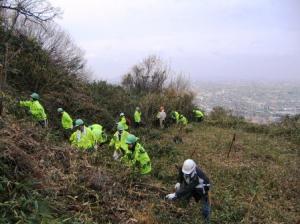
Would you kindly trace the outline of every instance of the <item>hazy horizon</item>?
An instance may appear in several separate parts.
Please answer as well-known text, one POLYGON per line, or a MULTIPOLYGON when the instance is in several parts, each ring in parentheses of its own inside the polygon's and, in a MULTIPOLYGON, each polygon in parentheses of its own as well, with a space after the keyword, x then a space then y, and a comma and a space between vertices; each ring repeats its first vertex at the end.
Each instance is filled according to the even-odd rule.
POLYGON ((300 81, 300 0, 255 0, 251 1, 243 0, 170 0, 161 1, 155 0, 133 0, 129 1, 113 0, 88 0, 84 1, 58 0, 50 0, 53 5, 61 8, 64 12, 63 18, 57 21, 71 36, 77 45, 85 51, 89 69, 93 70, 94 79, 100 79, 112 82, 119 82, 122 76, 133 66, 149 55, 155 54, 162 58, 174 71, 183 73, 196 81, 220 82, 227 81, 256 81, 289 82, 300 81))

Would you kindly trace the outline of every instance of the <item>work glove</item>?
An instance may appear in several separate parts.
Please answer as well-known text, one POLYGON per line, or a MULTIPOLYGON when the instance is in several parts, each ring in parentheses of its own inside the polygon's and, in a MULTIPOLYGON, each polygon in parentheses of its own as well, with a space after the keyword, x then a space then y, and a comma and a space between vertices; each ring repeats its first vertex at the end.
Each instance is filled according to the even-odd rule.
POLYGON ((176 198, 176 193, 172 193, 167 195, 166 194, 166 199, 171 200, 175 200, 176 198))
POLYGON ((176 183, 174 187, 176 192, 177 191, 180 189, 180 183, 178 183, 180 182, 176 183))
POLYGON ((123 154, 116 152, 118 151, 114 151, 113 157, 115 161, 116 159, 116 161, 119 160, 122 155, 123 154))

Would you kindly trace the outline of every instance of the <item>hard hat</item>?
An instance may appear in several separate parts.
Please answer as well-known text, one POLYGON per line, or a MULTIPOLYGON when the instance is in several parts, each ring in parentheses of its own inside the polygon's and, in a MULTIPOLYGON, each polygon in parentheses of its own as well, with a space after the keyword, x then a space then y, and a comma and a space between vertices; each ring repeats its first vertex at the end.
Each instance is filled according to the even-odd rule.
POLYGON ((126 144, 133 144, 139 139, 137 137, 131 134, 129 134, 126 139, 126 144))
POLYGON ((64 111, 62 108, 58 108, 57 111, 58 112, 60 113, 64 111))
POLYGON ((124 129, 124 125, 123 124, 119 122, 117 125, 117 130, 123 131, 124 129))
POLYGON ((186 160, 185 160, 182 167, 182 171, 184 174, 188 174, 188 175, 192 173, 196 168, 196 164, 192 159, 188 159, 186 160))
POLYGON ((33 93, 29 96, 33 99, 38 100, 39 98, 39 94, 35 93, 33 93))
POLYGON ((81 119, 77 119, 75 122, 75 127, 77 127, 84 124, 83 120, 81 119))
POLYGON ((140 110, 140 106, 139 108, 137 105, 136 110, 140 110))
POLYGON ((121 111, 120 116, 124 116, 126 115, 122 112, 121 111))

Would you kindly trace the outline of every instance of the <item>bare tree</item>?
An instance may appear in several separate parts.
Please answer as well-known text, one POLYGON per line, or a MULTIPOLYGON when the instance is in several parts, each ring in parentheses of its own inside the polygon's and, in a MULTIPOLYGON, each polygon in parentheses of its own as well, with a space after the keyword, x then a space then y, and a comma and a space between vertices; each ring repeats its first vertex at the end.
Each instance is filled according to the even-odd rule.
POLYGON ((84 57, 84 52, 78 47, 74 43, 74 42, 68 34, 55 23, 51 22, 46 25, 44 29, 34 23, 30 23, 27 27, 22 26, 18 27, 21 32, 28 37, 34 38, 49 54, 52 60, 69 74, 75 74, 81 71, 84 67, 85 63, 84 57))
POLYGON ((43 26, 46 22, 52 21, 53 19, 61 14, 61 11, 57 8, 53 7, 48 1, 44 0, 0 0, 0 9, 2 12, 1 14, 8 17, 14 15, 9 21, 12 29, 15 25, 19 17, 23 17, 25 18, 24 23, 28 21, 36 23, 43 26))
POLYGON ((133 67, 130 72, 123 76, 122 85, 127 89, 134 92, 138 93, 157 92, 161 92, 165 85, 165 81, 167 80, 167 76, 169 72, 168 66, 164 64, 160 58, 154 55, 152 55, 143 60, 141 63, 134 66, 133 67))
POLYGON ((191 91, 191 84, 189 79, 182 73, 178 73, 180 74, 174 74, 173 76, 169 76, 171 77, 169 81, 168 89, 171 90, 173 90, 176 94, 177 95, 181 95, 186 93, 190 93, 191 91))
POLYGON ((10 40, 13 33, 17 33, 15 29, 16 25, 22 23, 23 28, 29 23, 33 23, 37 24, 41 27, 45 28, 46 23, 52 21, 56 17, 61 14, 60 10, 58 8, 54 8, 48 1, 44 0, 0 0, 0 12, 1 26, 6 30, 4 39, 5 49, 3 60, 3 66, 4 64, 3 73, 3 78, 0 84, 1 90, 6 84, 7 76, 9 69, 10 61, 17 55, 20 49, 12 49, 10 46, 10 40))
POLYGON ((22 26, 22 20, 19 20, 15 27, 19 34, 25 37, 30 40, 33 40, 37 47, 42 49, 46 54, 47 59, 39 64, 45 67, 43 68, 36 66, 36 70, 32 70, 31 76, 33 76, 35 81, 35 86, 40 88, 40 91, 47 88, 52 86, 56 86, 68 79, 71 74, 78 78, 86 79, 88 71, 86 69, 86 62, 84 58, 84 52, 79 48, 75 45, 73 41, 67 33, 54 22, 48 22, 45 26, 46 30, 37 24, 28 22, 27 26, 22 26), (51 63, 53 66, 48 67, 45 65, 50 65, 51 63))

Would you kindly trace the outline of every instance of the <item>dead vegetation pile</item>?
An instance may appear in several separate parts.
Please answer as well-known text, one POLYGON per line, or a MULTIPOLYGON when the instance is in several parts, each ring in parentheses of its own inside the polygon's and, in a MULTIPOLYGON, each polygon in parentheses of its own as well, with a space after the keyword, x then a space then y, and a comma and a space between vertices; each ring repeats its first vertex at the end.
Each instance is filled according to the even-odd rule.
MULTIPOLYGON (((43 194, 57 195, 58 197, 65 196, 72 198, 72 193, 75 189, 73 185, 82 185, 95 190, 99 193, 106 191, 108 187, 114 189, 112 180, 109 178, 107 173, 89 165, 85 155, 80 155, 76 153, 66 144, 57 147, 48 141, 47 130, 42 130, 29 122, 24 128, 15 123, 5 123, 4 126, 0 131, 1 162, 7 166, 7 177, 12 181, 34 180, 38 183, 35 187, 35 190, 39 190, 43 194)), ((81 211, 84 206, 80 203, 72 203, 71 207, 62 205, 61 207, 71 212, 81 211)))

